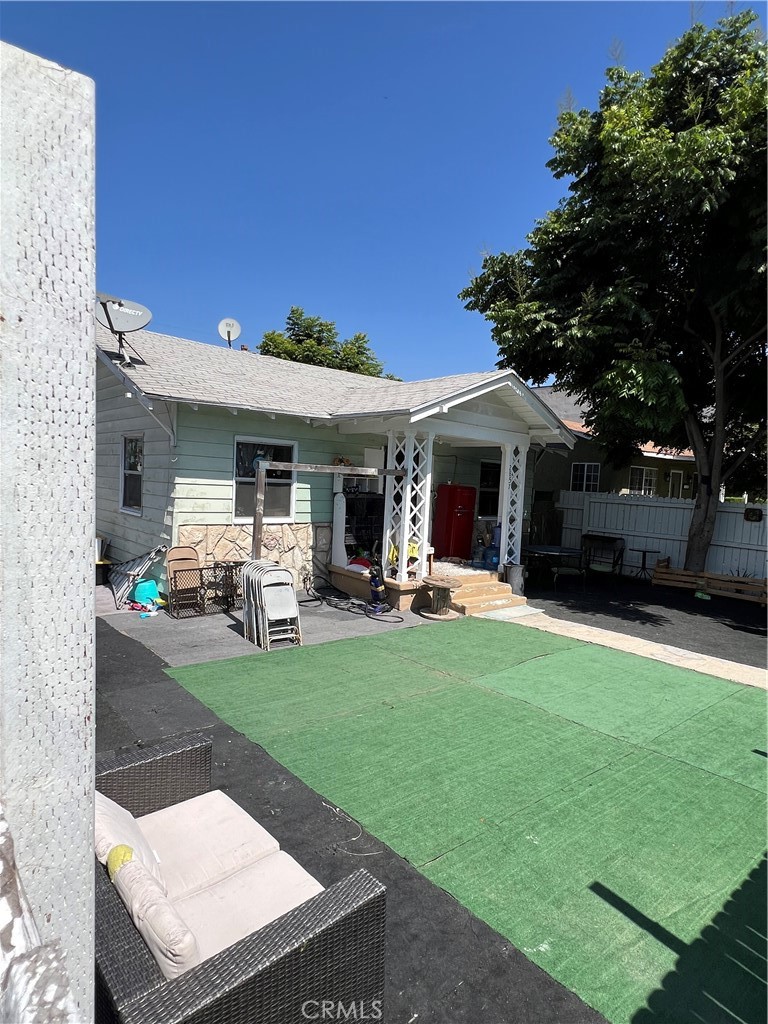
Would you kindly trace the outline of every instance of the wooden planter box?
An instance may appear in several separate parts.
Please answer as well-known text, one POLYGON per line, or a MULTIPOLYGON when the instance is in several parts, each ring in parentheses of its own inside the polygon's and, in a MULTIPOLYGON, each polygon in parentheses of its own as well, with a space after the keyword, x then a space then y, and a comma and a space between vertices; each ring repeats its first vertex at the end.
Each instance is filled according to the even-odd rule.
POLYGON ((766 605, 767 601, 766 578, 754 578, 724 575, 707 572, 697 572, 671 567, 669 558, 657 561, 652 578, 653 584, 696 590, 712 596, 721 596, 754 602, 766 605))

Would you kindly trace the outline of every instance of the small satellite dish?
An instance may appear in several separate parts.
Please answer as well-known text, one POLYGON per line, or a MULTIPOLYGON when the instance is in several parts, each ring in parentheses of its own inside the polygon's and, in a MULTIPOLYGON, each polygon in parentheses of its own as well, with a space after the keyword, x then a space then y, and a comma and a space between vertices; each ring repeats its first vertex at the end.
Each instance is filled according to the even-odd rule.
POLYGON ((241 333, 241 328, 239 323, 235 319, 227 318, 220 321, 218 328, 218 332, 221 338, 227 341, 230 348, 233 341, 237 340, 241 333))
POLYGON ((97 297, 97 304, 96 315, 98 322, 115 334, 129 333, 143 328, 151 321, 152 313, 145 307, 136 303, 99 293, 97 297))

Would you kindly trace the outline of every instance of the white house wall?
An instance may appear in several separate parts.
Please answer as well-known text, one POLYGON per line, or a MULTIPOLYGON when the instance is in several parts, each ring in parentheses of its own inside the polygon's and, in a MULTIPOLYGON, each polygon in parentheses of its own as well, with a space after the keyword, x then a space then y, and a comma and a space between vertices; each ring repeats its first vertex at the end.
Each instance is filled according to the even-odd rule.
MULTIPOLYGON (((96 466, 96 532, 111 539, 107 557, 113 562, 126 561, 145 553, 158 545, 171 543, 172 512, 170 502, 170 474, 174 453, 169 435, 140 403, 136 397, 126 398, 126 388, 100 360, 97 365, 96 466), (121 510, 121 464, 123 435, 141 433, 144 439, 144 455, 142 489, 142 514, 138 516, 121 510)), ((159 563, 152 569, 155 576, 160 579, 164 567, 159 563)), ((157 414, 165 416, 165 407, 159 404, 157 414)))
MULTIPOLYGON (((93 1021, 93 750, 94 670, 93 647, 93 388, 95 328, 94 141, 94 85, 90 79, 14 47, 0 43, 2 69, 0 234, 3 318, 0 354, 0 467, 5 498, 0 513, 0 593, 3 599, 0 644, 0 794, 15 845, 17 869, 44 943, 60 941, 77 1006, 74 1018, 60 1006, 53 980, 42 962, 30 958, 14 978, 3 975, 3 1005, 12 1008, 23 984, 53 1005, 34 1019, 93 1021)), ((0 885, 0 969, 19 946, 20 906, 8 903, 15 887, 4 873, 0 885)), ((31 1019, 38 1002, 33 1000, 24 1019, 31 1019)))

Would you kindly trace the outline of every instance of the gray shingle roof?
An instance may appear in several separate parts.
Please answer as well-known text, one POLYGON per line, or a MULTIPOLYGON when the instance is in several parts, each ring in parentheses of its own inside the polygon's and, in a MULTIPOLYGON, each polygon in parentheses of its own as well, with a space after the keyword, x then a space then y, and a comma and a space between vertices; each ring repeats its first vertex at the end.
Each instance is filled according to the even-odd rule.
MULTIPOLYGON (((146 331, 138 331, 125 336, 127 350, 134 365, 121 367, 121 372, 146 395, 162 399, 320 418, 363 415, 389 414, 410 411, 431 401, 435 402, 500 374, 498 370, 436 378, 413 382, 398 382, 293 362, 146 331)), ((117 343, 109 331, 97 324, 97 345, 108 356, 117 356, 117 343)))

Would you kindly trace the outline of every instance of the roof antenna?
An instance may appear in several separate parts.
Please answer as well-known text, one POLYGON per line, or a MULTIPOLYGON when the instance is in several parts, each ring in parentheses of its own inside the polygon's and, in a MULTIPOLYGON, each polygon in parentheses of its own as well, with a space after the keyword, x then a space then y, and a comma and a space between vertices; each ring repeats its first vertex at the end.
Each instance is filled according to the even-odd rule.
POLYGON ((221 338, 227 341, 228 347, 232 349, 232 342, 236 340, 240 336, 241 330, 240 324, 235 319, 227 318, 220 321, 218 325, 218 332, 221 338))
POLYGON ((124 345, 124 334, 145 328, 152 318, 152 313, 144 306, 101 293, 97 293, 96 320, 117 338, 120 361, 120 365, 131 366, 130 355, 126 356, 124 345))

